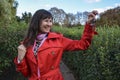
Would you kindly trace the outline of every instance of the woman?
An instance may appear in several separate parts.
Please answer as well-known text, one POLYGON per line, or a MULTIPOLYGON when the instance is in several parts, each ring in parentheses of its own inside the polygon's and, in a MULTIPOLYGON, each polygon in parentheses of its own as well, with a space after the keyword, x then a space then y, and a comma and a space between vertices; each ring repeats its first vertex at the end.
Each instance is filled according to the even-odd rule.
POLYGON ((56 33, 52 32, 51 31, 53 17, 52 17, 51 13, 43 9, 36 11, 32 18, 29 26, 27 35, 23 41, 18 47, 18 56, 15 58, 14 62, 16 65, 17 72, 18 71, 22 73, 22 74, 30 80, 63 80, 59 67, 61 58, 64 51, 70 51, 81 50, 85 50, 90 46, 91 42, 92 39, 95 33, 95 28, 93 20, 95 20, 95 16, 97 13, 97 11, 93 11, 93 12, 89 14, 87 22, 86 22, 84 31, 82 36, 80 40, 73 40, 65 37, 61 34, 56 33))

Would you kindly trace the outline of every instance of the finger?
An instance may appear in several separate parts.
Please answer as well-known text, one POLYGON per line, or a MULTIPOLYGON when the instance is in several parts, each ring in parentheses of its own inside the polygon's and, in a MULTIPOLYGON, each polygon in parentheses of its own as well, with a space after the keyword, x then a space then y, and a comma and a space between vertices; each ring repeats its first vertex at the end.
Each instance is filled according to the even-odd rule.
POLYGON ((17 47, 19 48, 17 49, 21 50, 26 51, 26 49, 24 45, 21 45, 17 47))
POLYGON ((95 18, 95 14, 93 14, 92 12, 88 15, 89 19, 90 17, 95 18))
POLYGON ((98 15, 98 11, 97 10, 93 10, 92 12, 94 15, 98 15))
POLYGON ((24 45, 19 45, 18 48, 25 49, 26 49, 24 45))

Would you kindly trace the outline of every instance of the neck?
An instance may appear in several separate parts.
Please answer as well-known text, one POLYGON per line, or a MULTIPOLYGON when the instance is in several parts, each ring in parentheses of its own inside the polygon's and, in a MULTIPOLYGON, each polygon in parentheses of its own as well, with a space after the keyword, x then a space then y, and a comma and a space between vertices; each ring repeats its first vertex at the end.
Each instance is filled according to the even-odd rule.
POLYGON ((43 40, 47 35, 47 33, 42 34, 44 33, 41 34, 41 33, 37 35, 36 39, 39 40, 43 40))

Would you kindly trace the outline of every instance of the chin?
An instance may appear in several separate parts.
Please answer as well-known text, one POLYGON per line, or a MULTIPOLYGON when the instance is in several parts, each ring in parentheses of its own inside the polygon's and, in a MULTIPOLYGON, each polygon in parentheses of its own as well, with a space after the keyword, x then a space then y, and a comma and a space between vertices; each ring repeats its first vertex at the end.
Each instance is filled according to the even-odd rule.
POLYGON ((49 33, 51 31, 43 31, 45 32, 41 32, 44 33, 49 33))

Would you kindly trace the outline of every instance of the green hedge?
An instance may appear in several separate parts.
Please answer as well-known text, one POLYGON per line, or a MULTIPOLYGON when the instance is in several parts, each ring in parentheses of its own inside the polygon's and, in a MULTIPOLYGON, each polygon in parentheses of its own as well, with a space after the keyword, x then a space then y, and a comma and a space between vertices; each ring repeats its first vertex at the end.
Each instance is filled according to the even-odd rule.
MULTIPOLYGON (((111 28, 105 26, 105 27, 100 28, 102 27, 97 28, 97 30, 99 34, 96 36, 95 36, 91 45, 88 50, 83 51, 65 52, 63 56, 63 59, 68 66, 72 71, 73 72, 76 79, 77 80, 118 80, 120 77, 120 34, 119 36, 120 31, 120 27, 115 27, 115 26, 111 28)), ((0 26, 0 74, 2 74, 2 71, 13 65, 14 65, 13 62, 14 57, 17 56, 17 46, 18 46, 20 41, 23 39, 23 35, 25 34, 26 28, 27 25, 23 23, 14 23, 8 27, 0 26)), ((58 27, 54 26, 53 29, 53 31, 59 32, 63 33, 66 37, 73 39, 80 39, 84 27, 83 26, 79 27, 68 28, 64 27, 58 27)))
POLYGON ((24 33, 26 24, 22 23, 17 24, 19 23, 14 23, 8 26, 0 26, 0 75, 1 75, 3 71, 7 69, 9 67, 13 65, 13 60, 17 54, 17 47, 19 43, 23 38, 24 33))

